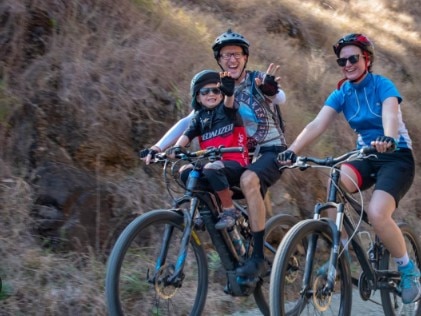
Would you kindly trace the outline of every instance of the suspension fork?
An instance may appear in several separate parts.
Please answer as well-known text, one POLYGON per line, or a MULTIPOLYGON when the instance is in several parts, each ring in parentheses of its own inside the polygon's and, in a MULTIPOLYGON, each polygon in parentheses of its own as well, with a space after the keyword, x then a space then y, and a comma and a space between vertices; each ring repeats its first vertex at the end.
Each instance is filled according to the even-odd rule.
MULTIPOLYGON (((182 271, 184 266, 188 251, 188 245, 189 245, 193 227, 192 222, 192 216, 196 214, 199 203, 199 199, 197 197, 193 197, 190 202, 190 209, 186 210, 186 209, 183 210, 184 226, 183 235, 180 243, 180 247, 175 266, 175 270, 173 274, 169 277, 168 282, 173 283, 177 283, 183 280, 183 275, 182 271)), ((166 247, 168 247, 168 243, 166 247)))
MULTIPOLYGON (((330 220, 323 220, 328 224, 333 236, 332 247, 330 258, 328 274, 328 283, 326 287, 333 288, 334 281, 336 276, 336 264, 339 256, 340 230, 338 227, 342 228, 342 226, 338 224, 342 222, 344 205, 331 202, 322 204, 318 202, 315 206, 314 213, 314 219, 320 219, 320 213, 325 209, 334 207, 338 209, 337 223, 334 222, 330 220), (335 270, 331 268, 332 264, 335 268, 335 270)), ((318 234, 313 234, 309 240, 307 247, 306 261, 305 266, 301 294, 305 293, 310 287, 311 283, 312 271, 318 238, 318 234)))

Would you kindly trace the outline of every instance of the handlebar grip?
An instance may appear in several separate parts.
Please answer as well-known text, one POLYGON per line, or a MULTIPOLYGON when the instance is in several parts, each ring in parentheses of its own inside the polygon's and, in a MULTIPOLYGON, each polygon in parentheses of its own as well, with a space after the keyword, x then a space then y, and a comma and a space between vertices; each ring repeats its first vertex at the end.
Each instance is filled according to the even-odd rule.
POLYGON ((240 153, 244 151, 243 147, 227 147, 225 148, 220 148, 220 152, 223 153, 240 153))
MULTIPOLYGON (((371 146, 367 146, 360 149, 360 152, 365 155, 375 154, 379 153, 375 147, 371 146)), ((390 153, 395 151, 397 149, 393 146, 390 146, 386 152, 386 153, 390 153)))
POLYGON ((368 155, 370 154, 374 154, 378 153, 375 147, 369 146, 368 146, 361 148, 360 151, 362 154, 368 155))

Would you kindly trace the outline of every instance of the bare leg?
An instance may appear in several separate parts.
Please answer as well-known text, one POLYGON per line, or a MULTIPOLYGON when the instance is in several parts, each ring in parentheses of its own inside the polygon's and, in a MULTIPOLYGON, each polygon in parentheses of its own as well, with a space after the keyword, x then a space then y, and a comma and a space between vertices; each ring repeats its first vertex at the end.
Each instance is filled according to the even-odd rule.
POLYGON ((217 191, 218 197, 219 197, 221 201, 221 205, 223 209, 230 209, 234 208, 232 197, 232 191, 228 188, 220 191, 217 191))
POLYGON ((260 189, 260 181, 256 174, 253 171, 247 170, 242 174, 240 181, 241 188, 246 199, 248 207, 248 212, 250 223, 251 230, 254 232, 258 232, 264 230, 265 228, 266 217, 264 200, 261 194, 260 189))
POLYGON ((407 251, 403 235, 395 221, 393 220, 392 215, 395 209, 395 200, 389 193, 379 190, 373 191, 373 194, 368 209, 368 214, 369 220, 373 227, 375 232, 389 251, 393 257, 398 258, 403 257, 407 251))

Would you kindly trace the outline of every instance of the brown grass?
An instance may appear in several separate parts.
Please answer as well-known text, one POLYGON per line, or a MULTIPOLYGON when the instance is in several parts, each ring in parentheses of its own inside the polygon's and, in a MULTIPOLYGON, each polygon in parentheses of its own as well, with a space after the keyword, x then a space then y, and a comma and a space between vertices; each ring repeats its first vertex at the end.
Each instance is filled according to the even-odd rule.
MULTIPOLYGON (((421 73, 419 63, 421 56, 421 5, 419 1, 399 0, 394 1, 366 0, 345 1, 245 0, 230 1, 218 0, 190 1, 118 0, 59 1, 51 0, 5 0, 0 3, 0 237, 0 275, 7 283, 11 296, 0 301, 0 315, 105 315, 104 288, 104 260, 93 251, 84 255, 72 253, 51 253, 40 247, 40 242, 30 229, 32 219, 28 215, 33 203, 33 191, 28 180, 31 169, 31 157, 41 161, 60 161, 91 170, 113 185, 121 198, 120 211, 163 207, 161 183, 151 184, 159 176, 157 170, 139 168, 136 150, 154 143, 173 122, 189 112, 189 81, 196 72, 205 68, 218 69, 210 49, 214 38, 229 27, 245 35, 251 41, 250 69, 265 70, 270 61, 281 65, 284 91, 289 99, 283 110, 287 126, 287 137, 290 142, 315 114, 340 77, 335 63, 331 45, 341 35, 354 31, 362 31, 372 38, 376 47, 375 71, 385 75, 396 83, 404 97, 403 114, 412 135, 417 163, 421 146, 419 140, 421 115, 419 109, 421 73), (30 157, 34 133, 40 143, 30 157)), ((325 178, 315 173, 312 177, 289 173, 271 189, 275 212, 286 210, 304 215, 311 211, 313 202, 308 196, 319 197, 324 191, 325 178)), ((355 136, 339 122, 308 152, 320 155, 333 155, 353 146, 355 136)), ((416 221, 421 216, 419 191, 421 180, 418 173, 414 185, 403 201, 397 216, 416 221)), ((215 301, 229 299, 218 287, 208 295, 215 301)))

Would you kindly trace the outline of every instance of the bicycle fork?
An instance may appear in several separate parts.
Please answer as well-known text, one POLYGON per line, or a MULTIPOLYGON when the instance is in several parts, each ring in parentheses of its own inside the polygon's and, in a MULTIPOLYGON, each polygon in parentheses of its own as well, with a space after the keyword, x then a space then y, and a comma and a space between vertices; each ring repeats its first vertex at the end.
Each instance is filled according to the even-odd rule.
MULTIPOLYGON (((341 203, 328 202, 330 203, 319 204, 315 205, 314 219, 320 219, 320 214, 323 210, 334 207, 337 211, 336 223, 328 219, 323 219, 323 221, 327 223, 332 234, 332 245, 329 260, 327 274, 327 280, 325 285, 321 291, 320 295, 330 295, 334 288, 337 271, 339 257, 340 243, 340 237, 343 226, 344 205, 341 203)), ((317 233, 310 238, 307 250, 305 269, 303 280, 303 287, 301 294, 309 289, 311 285, 311 281, 313 270, 312 268, 314 263, 313 260, 315 256, 317 245, 318 237, 317 233)))
MULTIPOLYGON (((188 247, 192 233, 192 216, 196 213, 198 205, 198 198, 192 198, 190 202, 190 209, 186 209, 182 210, 184 222, 183 224, 184 228, 180 244, 180 248, 178 253, 177 260, 170 274, 165 276, 162 281, 167 285, 171 285, 175 287, 181 287, 184 276, 183 270, 188 251, 188 247)), ((172 241, 172 237, 175 227, 168 223, 165 228, 161 244, 160 252, 156 260, 154 274, 152 278, 147 277, 150 283, 155 283, 157 277, 160 277, 160 273, 166 262, 169 247, 172 241)))

